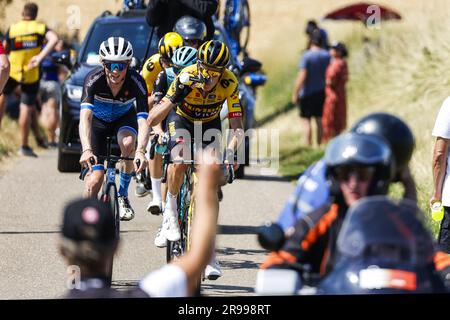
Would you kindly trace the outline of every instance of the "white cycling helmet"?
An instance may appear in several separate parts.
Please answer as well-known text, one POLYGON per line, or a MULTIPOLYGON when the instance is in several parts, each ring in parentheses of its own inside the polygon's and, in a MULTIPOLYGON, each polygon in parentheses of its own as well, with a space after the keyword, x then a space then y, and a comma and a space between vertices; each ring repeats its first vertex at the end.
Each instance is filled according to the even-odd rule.
POLYGON ((132 46, 130 42, 121 37, 109 37, 107 40, 102 42, 99 50, 99 54, 102 60, 111 61, 120 61, 131 60, 133 56, 133 50, 132 46))

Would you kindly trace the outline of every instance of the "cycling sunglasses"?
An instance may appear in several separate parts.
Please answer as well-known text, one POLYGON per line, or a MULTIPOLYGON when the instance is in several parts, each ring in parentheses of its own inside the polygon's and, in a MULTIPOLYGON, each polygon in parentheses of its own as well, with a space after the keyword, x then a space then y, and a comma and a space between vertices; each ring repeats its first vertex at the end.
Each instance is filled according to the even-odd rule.
POLYGON ((112 72, 116 69, 119 71, 122 71, 126 69, 128 65, 128 62, 105 62, 104 64, 107 69, 112 72))
POLYGON ((353 166, 342 166, 344 167, 339 167, 335 169, 336 175, 337 175, 337 179, 341 181, 347 181, 349 180, 351 176, 355 176, 359 181, 366 181, 370 180, 373 176, 375 171, 375 167, 353 166))
POLYGON ((223 74, 224 70, 222 69, 214 69, 210 67, 207 67, 201 63, 199 63, 198 66, 199 73, 205 78, 210 78, 219 77, 223 74))

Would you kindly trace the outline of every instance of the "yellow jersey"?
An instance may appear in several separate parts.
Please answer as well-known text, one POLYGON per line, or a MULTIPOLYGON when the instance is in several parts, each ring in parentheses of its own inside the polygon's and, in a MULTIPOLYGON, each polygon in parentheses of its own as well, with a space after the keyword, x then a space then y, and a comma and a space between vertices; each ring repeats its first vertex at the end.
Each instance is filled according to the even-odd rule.
POLYGON ((159 73, 163 70, 163 68, 160 62, 160 54, 158 53, 153 55, 145 62, 145 63, 142 69, 141 74, 145 81, 147 88, 149 97, 152 93, 154 85, 159 73))
POLYGON ((12 24, 8 30, 6 36, 6 40, 10 49, 9 61, 10 59, 10 77, 18 82, 28 84, 38 82, 40 77, 39 72, 39 67, 28 69, 28 65, 32 57, 36 55, 41 51, 44 41, 46 32, 48 31, 46 25, 35 20, 22 20, 22 21, 12 24))
MULTIPOLYGON (((176 113, 192 122, 196 121, 209 122, 220 116, 220 112, 223 104, 227 99, 228 113, 228 117, 230 118, 242 117, 242 108, 239 99, 238 81, 234 74, 229 70, 225 69, 216 86, 204 96, 199 88, 195 88, 189 93, 181 104, 177 105, 176 113)), ((196 76, 198 75, 197 65, 195 64, 183 69, 179 74, 186 73, 196 76)), ((171 85, 167 93, 165 98, 168 99, 175 93, 177 80, 174 80, 171 85)))

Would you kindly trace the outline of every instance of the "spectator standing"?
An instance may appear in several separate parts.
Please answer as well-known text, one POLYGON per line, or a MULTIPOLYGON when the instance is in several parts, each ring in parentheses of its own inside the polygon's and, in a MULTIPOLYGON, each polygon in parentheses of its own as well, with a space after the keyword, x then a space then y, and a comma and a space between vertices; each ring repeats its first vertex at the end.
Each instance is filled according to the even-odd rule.
POLYGON ((347 63, 345 59, 348 55, 347 47, 342 43, 336 43, 331 46, 330 54, 332 58, 331 62, 327 69, 326 76, 326 95, 322 120, 323 132, 322 143, 327 143, 329 140, 338 135, 345 130, 346 126, 347 113, 346 92, 345 86, 348 80, 348 70, 347 63))
MULTIPOLYGON (((45 24, 37 21, 38 7, 35 3, 26 3, 22 13, 23 20, 11 25, 7 32, 6 36, 5 47, 10 53, 9 57, 11 65, 10 77, 7 82, 4 89, 5 96, 11 94, 19 84, 21 88, 21 98, 19 119, 19 123, 21 135, 21 147, 19 151, 22 155, 36 157, 36 155, 29 145, 28 142, 30 127, 32 123, 32 119, 36 112, 36 101, 39 89, 39 67, 44 58, 51 52, 58 41, 58 36, 53 31, 49 30, 45 24), (45 39, 47 42, 45 48, 41 50, 45 39)), ((5 107, 6 100, 3 94, 0 98, 0 114, 2 114, 5 107)))
MULTIPOLYGON (((58 109, 61 97, 61 93, 60 78, 64 78, 67 73, 64 66, 60 66, 54 63, 49 54, 43 61, 41 65, 41 71, 40 89, 39 93, 42 106, 40 119, 43 126, 46 129, 47 139, 49 147, 57 147, 56 136, 56 130, 59 122, 58 109)), ((55 48, 54 52, 58 52, 63 50, 63 40, 59 40, 55 48)))
POLYGON ((301 125, 305 134, 307 144, 312 147, 312 139, 311 118, 314 118, 317 126, 317 144, 320 145, 322 138, 322 121, 323 107, 325 99, 325 76, 327 68, 330 62, 330 55, 327 50, 322 49, 320 45, 323 40, 319 30, 315 30, 312 34, 311 39, 311 46, 302 57, 299 65, 300 69, 295 82, 292 98, 292 102, 299 105, 300 111, 301 125))

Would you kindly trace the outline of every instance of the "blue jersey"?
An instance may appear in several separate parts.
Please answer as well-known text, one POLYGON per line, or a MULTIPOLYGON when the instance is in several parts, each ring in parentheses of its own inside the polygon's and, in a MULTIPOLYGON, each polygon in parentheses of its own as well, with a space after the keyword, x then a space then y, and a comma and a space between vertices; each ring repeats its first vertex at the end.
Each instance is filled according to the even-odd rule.
POLYGON ((307 76, 303 87, 301 93, 301 97, 306 97, 325 90, 326 82, 326 71, 331 59, 330 55, 327 51, 323 49, 315 50, 310 49, 303 55, 300 62, 299 67, 307 71, 307 76))
POLYGON ((89 109, 93 111, 95 117, 109 123, 116 121, 123 116, 136 105, 137 117, 147 119, 148 115, 147 96, 147 89, 144 79, 135 70, 129 69, 125 78, 123 85, 118 94, 114 97, 110 88, 107 82, 105 73, 103 67, 99 66, 90 72, 85 79, 81 101, 81 109, 89 109))
POLYGON ((279 217, 277 222, 285 231, 289 228, 294 226, 295 222, 301 217, 306 215, 330 202, 330 193, 329 186, 326 179, 326 166, 324 160, 322 159, 316 163, 309 167, 299 179, 295 190, 285 205, 279 217))

